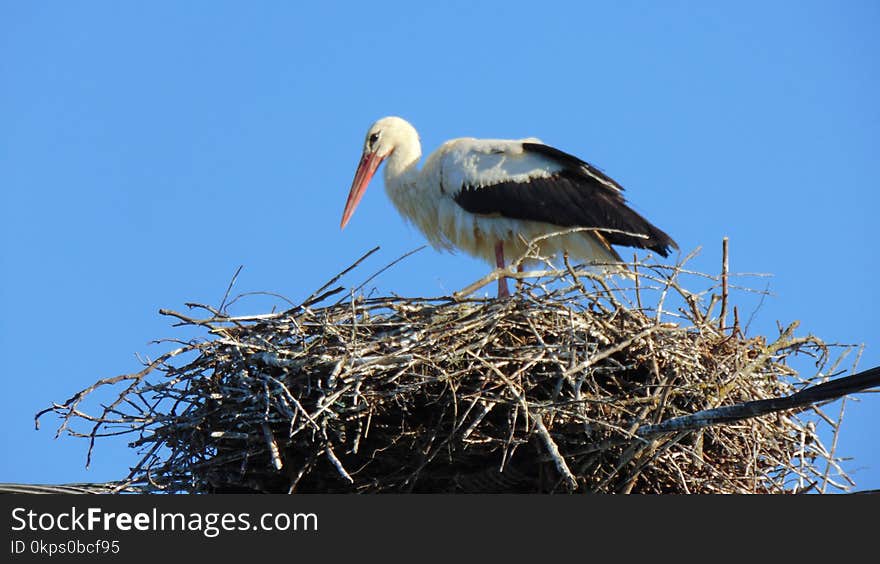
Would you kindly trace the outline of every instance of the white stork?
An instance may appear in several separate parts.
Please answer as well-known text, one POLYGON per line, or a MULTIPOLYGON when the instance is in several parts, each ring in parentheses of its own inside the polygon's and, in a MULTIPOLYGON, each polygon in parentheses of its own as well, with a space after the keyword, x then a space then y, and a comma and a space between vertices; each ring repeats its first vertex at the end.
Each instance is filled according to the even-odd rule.
MULTIPOLYGON (((448 141, 428 157, 421 171, 416 167, 422 153, 418 134, 413 126, 400 117, 385 117, 374 123, 367 132, 362 156, 351 187, 341 221, 341 229, 347 224, 379 165, 385 160, 385 185, 388 196, 401 214, 416 225, 436 248, 449 250, 456 247, 505 269, 505 257, 522 257, 527 251, 527 241, 574 227, 607 229, 612 231, 572 231, 540 240, 539 251, 544 257, 566 252, 573 258, 606 264, 622 262, 611 244, 649 249, 665 257, 676 244, 670 237, 627 206, 620 185, 596 168, 574 156, 544 144, 536 138, 505 140, 461 138, 448 141)), ((498 297, 510 295, 505 277, 498 280, 498 297)))

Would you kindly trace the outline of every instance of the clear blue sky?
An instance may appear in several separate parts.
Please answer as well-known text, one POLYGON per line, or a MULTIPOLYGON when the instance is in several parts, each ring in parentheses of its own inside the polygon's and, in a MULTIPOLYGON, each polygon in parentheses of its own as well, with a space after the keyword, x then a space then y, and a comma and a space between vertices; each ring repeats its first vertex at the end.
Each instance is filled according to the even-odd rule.
MULTIPOLYGON (((374 119, 393 113, 418 127, 427 153, 452 136, 536 137, 594 163, 625 185, 635 207, 672 235, 685 251, 704 247, 693 267, 717 273, 721 237, 731 237, 731 270, 772 273, 770 292, 751 327, 752 334, 772 334, 778 321, 802 320, 801 330, 834 342, 867 344, 860 367, 880 365, 877 296, 878 140, 880 136, 880 2, 470 2, 245 3, 213 2, 5 2, 0 5, 0 352, 3 379, 0 481, 46 482, 99 481, 122 477, 136 460, 120 440, 98 445, 91 471, 84 470, 86 442, 69 438, 53 440, 55 421, 51 416, 34 432, 33 413, 98 379, 139 368, 135 353, 154 357, 166 349, 151 339, 188 336, 156 313, 160 307, 181 309, 186 301, 218 304, 234 268, 244 264, 237 291, 272 291, 300 300, 375 244, 383 249, 351 280, 354 284, 424 240, 398 217, 376 179, 346 231, 337 228, 366 129, 374 119)), ((461 288, 487 271, 477 260, 425 250, 376 279, 377 291, 414 295, 439 295, 461 288)), ((861 488, 880 488, 880 395, 850 403, 838 452, 854 459, 846 465, 861 488)), ((268 301, 244 302, 238 313, 262 311, 268 301)))

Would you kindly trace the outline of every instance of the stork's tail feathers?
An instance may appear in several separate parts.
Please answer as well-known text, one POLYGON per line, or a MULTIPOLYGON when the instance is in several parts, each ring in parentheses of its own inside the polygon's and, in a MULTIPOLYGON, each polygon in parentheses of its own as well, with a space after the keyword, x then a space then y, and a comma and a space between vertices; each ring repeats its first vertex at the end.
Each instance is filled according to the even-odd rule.
POLYGON ((669 256, 671 250, 678 250, 678 245, 670 236, 658 228, 649 223, 647 225, 649 229, 648 238, 645 242, 645 248, 655 252, 665 258, 669 256))

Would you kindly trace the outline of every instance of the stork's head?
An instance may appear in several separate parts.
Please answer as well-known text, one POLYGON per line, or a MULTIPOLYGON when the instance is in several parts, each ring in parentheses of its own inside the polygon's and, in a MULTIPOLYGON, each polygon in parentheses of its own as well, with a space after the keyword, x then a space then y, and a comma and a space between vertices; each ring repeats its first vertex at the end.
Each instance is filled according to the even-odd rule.
POLYGON ((371 179, 381 163, 387 158, 399 147, 418 147, 418 134, 411 124, 401 118, 392 116, 383 118, 375 122, 369 129, 365 138, 363 153, 358 166, 348 197, 341 222, 341 228, 345 227, 366 190, 371 179))

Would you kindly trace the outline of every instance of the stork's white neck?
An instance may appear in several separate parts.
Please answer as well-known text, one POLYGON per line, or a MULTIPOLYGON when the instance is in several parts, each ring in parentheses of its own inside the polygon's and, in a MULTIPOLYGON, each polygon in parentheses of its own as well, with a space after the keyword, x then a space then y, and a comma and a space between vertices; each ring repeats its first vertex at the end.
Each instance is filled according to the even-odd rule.
POLYGON ((385 161, 384 177, 386 189, 391 193, 398 187, 405 185, 412 185, 415 181, 418 174, 418 162, 421 156, 421 149, 419 141, 415 138, 403 143, 397 145, 385 161))

